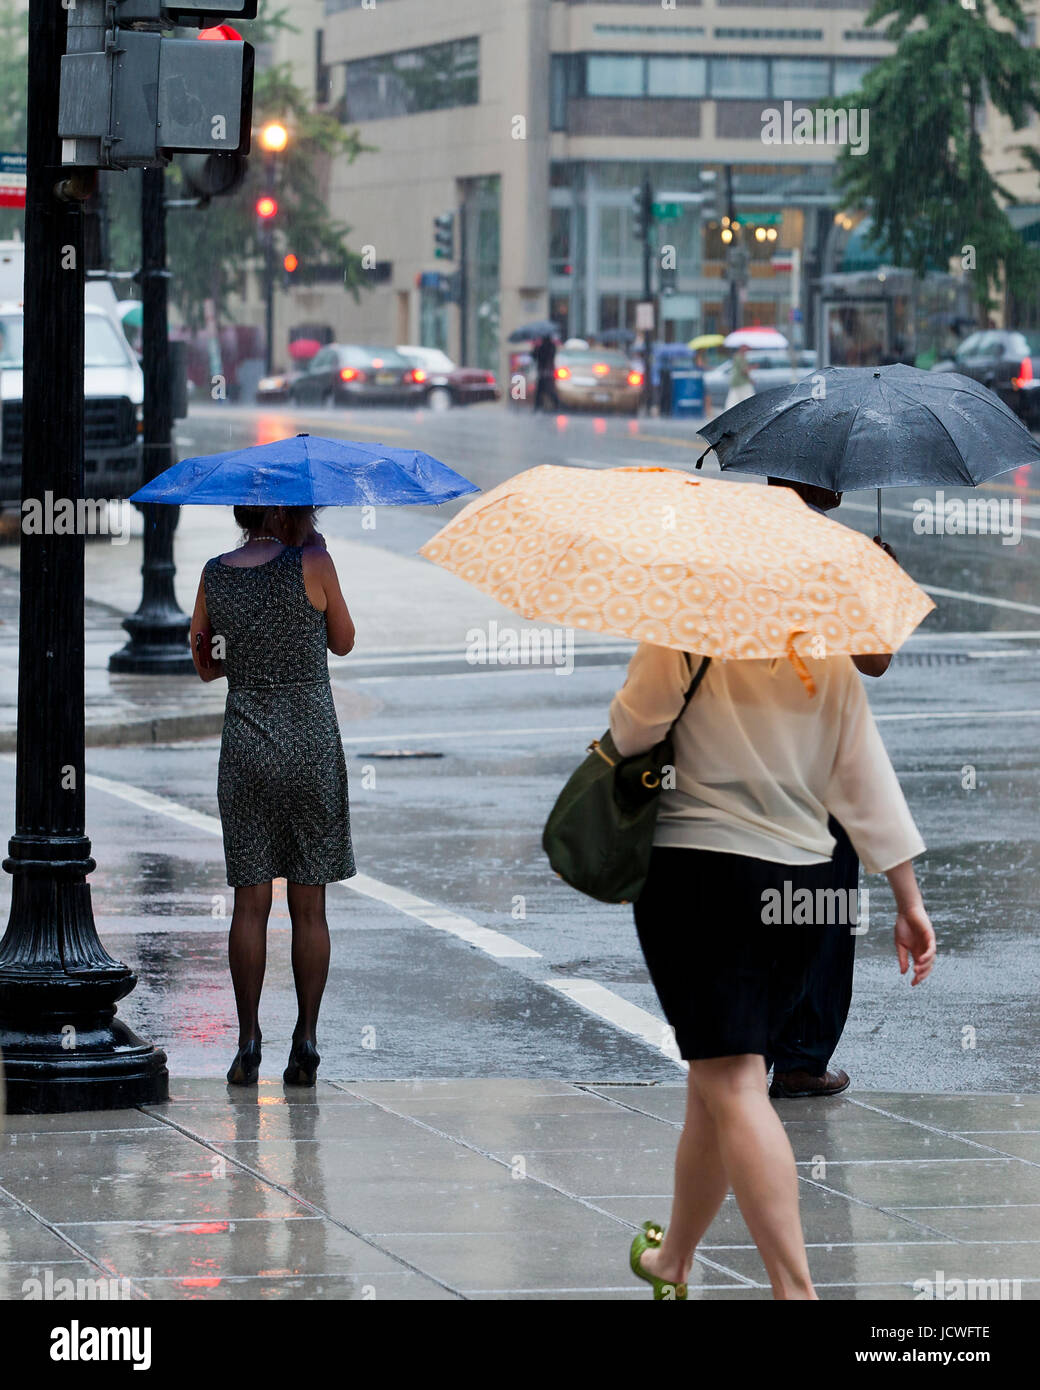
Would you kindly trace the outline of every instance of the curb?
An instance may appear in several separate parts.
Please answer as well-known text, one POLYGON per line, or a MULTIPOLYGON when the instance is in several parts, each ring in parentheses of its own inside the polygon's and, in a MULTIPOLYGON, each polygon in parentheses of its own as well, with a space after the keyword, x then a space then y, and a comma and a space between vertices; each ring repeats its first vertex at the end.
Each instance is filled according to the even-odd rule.
MULTIPOLYGON (((221 734, 224 716, 222 710, 123 721, 87 723, 85 727, 85 747, 140 745, 221 734)), ((11 752, 17 749, 17 731, 13 728, 0 729, 0 752, 11 752)))

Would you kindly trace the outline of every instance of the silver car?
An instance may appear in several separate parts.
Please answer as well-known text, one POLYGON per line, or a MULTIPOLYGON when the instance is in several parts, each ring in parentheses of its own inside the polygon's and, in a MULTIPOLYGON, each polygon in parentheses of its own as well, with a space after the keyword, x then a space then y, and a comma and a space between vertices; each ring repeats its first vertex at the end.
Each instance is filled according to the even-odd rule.
MULTIPOLYGON (((751 349, 746 355, 752 381, 756 392, 792 383, 810 375, 816 366, 817 354, 811 350, 751 349)), ((732 369, 732 357, 705 374, 705 388, 713 408, 722 409, 730 387, 730 376, 732 369)))

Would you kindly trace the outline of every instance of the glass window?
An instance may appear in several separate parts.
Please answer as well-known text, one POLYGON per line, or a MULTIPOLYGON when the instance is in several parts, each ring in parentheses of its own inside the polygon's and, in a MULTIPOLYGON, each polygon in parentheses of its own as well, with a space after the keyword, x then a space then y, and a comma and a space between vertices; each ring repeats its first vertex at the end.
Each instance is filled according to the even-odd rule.
POLYGON ((586 79, 586 92, 588 96, 622 97, 644 95, 644 62, 641 56, 623 55, 589 55, 587 60, 586 79))
POLYGON ((111 322, 102 316, 88 313, 85 317, 84 334, 84 367, 125 367, 128 363, 128 351, 126 345, 111 322))
POLYGON ((840 58, 835 61, 833 91, 837 95, 857 90, 866 74, 877 64, 871 59, 847 58, 840 58))
POLYGON ((572 210, 568 207, 551 207, 550 212, 550 246, 549 250, 551 274, 567 273, 564 268, 571 263, 572 257, 571 246, 572 210))
POLYGON ((651 97, 702 97, 706 94, 707 80, 707 60, 701 57, 673 56, 649 57, 647 61, 647 91, 651 97))
POLYGON ((754 99, 768 96, 768 60, 764 58, 738 57, 712 57, 710 61, 710 90, 713 97, 754 99))
POLYGON ((813 97, 828 94, 830 89, 829 65, 826 59, 777 57, 772 59, 772 95, 781 98, 813 97))
POLYGON ((379 56, 347 63, 343 119, 350 122, 379 119, 475 104, 479 101, 479 44, 476 37, 379 56))
POLYGON ((22 364, 23 342, 23 320, 21 316, 5 316, 0 321, 0 366, 12 368, 20 368, 22 364))
POLYGON ((975 332, 967 337, 958 347, 955 354, 956 359, 961 360, 969 357, 975 355, 982 341, 984 335, 979 332, 975 332))

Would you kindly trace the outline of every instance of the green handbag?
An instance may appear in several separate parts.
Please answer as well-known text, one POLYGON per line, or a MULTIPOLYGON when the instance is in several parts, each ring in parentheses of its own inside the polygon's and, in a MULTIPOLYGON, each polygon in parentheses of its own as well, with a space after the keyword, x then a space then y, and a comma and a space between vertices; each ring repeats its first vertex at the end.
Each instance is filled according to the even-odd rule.
POLYGON ((555 872, 570 886, 602 902, 619 903, 634 902, 642 891, 648 871, 664 770, 673 765, 672 732, 688 706, 711 660, 704 656, 687 692, 683 705, 664 738, 648 752, 622 759, 609 733, 589 744, 589 755, 566 782, 546 822, 541 843, 555 872))

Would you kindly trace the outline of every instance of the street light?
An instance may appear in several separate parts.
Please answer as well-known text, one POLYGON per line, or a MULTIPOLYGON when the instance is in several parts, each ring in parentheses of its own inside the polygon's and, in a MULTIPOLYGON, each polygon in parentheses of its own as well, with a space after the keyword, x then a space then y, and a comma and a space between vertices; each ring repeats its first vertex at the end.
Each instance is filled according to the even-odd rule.
POLYGON ((265 185, 263 194, 256 202, 256 212, 260 222, 264 251, 265 353, 265 369, 268 376, 273 369, 275 267, 274 222, 279 210, 276 194, 278 156, 284 154, 288 147, 290 138, 288 129, 280 120, 272 119, 263 124, 259 136, 259 143, 265 154, 265 185))
POLYGON ((263 126, 260 135, 260 143, 265 152, 272 154, 284 153, 289 142, 289 134, 287 128, 279 121, 270 121, 263 126))

